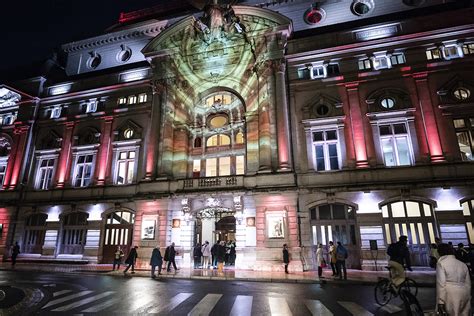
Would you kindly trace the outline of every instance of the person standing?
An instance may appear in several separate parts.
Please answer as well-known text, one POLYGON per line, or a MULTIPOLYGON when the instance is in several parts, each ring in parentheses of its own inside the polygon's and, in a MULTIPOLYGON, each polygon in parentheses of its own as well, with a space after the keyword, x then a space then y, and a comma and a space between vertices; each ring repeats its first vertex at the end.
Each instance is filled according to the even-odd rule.
POLYGON ((158 275, 161 275, 161 271, 163 262, 163 259, 158 245, 153 249, 150 260, 151 270, 151 276, 153 279, 156 278, 155 271, 156 267, 158 267, 158 275))
POLYGON ((320 243, 319 242, 318 247, 316 253, 316 265, 318 269, 318 277, 321 278, 322 278, 322 274, 323 268, 325 265, 325 263, 323 255, 323 245, 320 243))
MULTIPOLYGON (((167 272, 170 272, 171 270, 171 266, 172 264, 175 271, 175 272, 179 270, 176 265, 175 259, 176 255, 175 244, 173 241, 170 246, 167 247, 166 251, 168 255, 168 261, 167 268, 167 272)), ((166 253, 165 256, 166 258, 166 253)))
POLYGON ((201 249, 201 250, 203 257, 203 267, 204 269, 208 269, 210 264, 209 260, 211 255, 211 251, 208 240, 207 242, 206 240, 201 249))
POLYGON ((194 269, 198 269, 201 263, 201 259, 202 255, 201 246, 198 242, 193 249, 194 268, 194 269))
POLYGON ((220 240, 219 240, 212 246, 211 250, 212 260, 212 265, 215 270, 217 267, 217 249, 219 248, 220 240))
POLYGON ((138 258, 138 254, 137 252, 138 246, 134 246, 130 251, 126 260, 125 261, 126 264, 128 264, 127 268, 123 272, 125 275, 130 268, 131 267, 132 274, 133 274, 136 272, 134 271, 136 260, 138 258))
POLYGON ((471 315, 470 311, 471 307, 471 282, 468 267, 462 262, 457 260, 451 247, 446 244, 439 244, 438 249, 440 257, 437 263, 436 272, 437 311, 445 311, 447 315, 460 316, 466 316, 471 315))
POLYGON ((218 272, 223 272, 224 263, 226 254, 226 245, 225 241, 221 241, 219 245, 218 246, 216 255, 217 257, 217 268, 218 272))
POLYGON ((403 235, 399 237, 399 241, 390 245, 387 250, 387 253, 390 257, 388 265, 389 265, 392 277, 392 281, 397 287, 405 281, 405 270, 404 266, 406 266, 408 270, 412 271, 411 267, 409 251, 407 245, 408 237, 403 235))
POLYGON ((14 242, 16 243, 12 246, 11 255, 11 264, 12 268, 15 268, 17 257, 18 256, 20 252, 20 248, 18 242, 14 242))
POLYGON ((336 255, 336 264, 337 274, 339 277, 341 280, 343 276, 345 281, 347 279, 346 262, 345 262, 348 257, 348 252, 346 248, 339 241, 337 242, 336 255))
POLYGON ((283 255, 283 261, 285 268, 285 273, 287 274, 289 273, 288 268, 289 263, 290 263, 288 247, 287 244, 284 244, 283 247, 283 251, 282 249, 283 255))
POLYGON ((337 262, 336 255, 336 247, 332 241, 330 241, 329 244, 329 249, 330 263, 332 271, 332 276, 336 276, 337 275, 336 266, 336 260, 337 262))
POLYGON ((459 243, 457 248, 455 252, 455 257, 460 261, 465 263, 466 265, 469 261, 469 253, 467 249, 465 248, 463 243, 459 243))
POLYGON ((117 246, 117 248, 114 254, 113 266, 113 270, 114 272, 116 265, 117 267, 117 272, 120 268, 121 262, 124 255, 123 251, 122 251, 120 246, 117 246))
POLYGON ((236 248, 235 241, 231 241, 230 244, 230 256, 229 254, 230 265, 233 266, 235 265, 236 255, 236 248))

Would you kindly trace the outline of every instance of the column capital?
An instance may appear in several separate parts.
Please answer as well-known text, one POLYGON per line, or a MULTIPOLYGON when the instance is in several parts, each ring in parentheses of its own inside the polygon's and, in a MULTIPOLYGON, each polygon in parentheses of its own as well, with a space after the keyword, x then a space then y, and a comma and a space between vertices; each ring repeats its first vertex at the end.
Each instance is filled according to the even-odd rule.
POLYGON ((103 121, 110 124, 114 120, 114 116, 104 116, 103 119, 103 121))
POLYGON ((424 72, 420 72, 412 73, 412 77, 416 80, 426 80, 428 77, 429 72, 427 71, 422 71, 424 72))
POLYGON ((16 135, 24 134, 25 133, 29 130, 30 126, 28 125, 16 125, 14 128, 13 133, 16 135))
POLYGON ((165 90, 166 86, 166 81, 161 79, 156 79, 152 81, 151 80, 150 85, 152 90, 152 94, 154 95, 156 94, 160 94, 165 90))
POLYGON ((70 129, 74 128, 75 124, 75 121, 67 121, 69 122, 65 122, 64 124, 66 127, 66 129, 70 129))
POLYGON ((272 65, 274 69, 277 73, 284 73, 286 70, 286 64, 284 59, 276 59, 272 61, 272 65))

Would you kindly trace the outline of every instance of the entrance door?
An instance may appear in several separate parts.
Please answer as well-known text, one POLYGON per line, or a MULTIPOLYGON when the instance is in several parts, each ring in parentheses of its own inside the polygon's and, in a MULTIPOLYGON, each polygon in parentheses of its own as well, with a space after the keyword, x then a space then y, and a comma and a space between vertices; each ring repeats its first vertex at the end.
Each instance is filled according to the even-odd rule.
POLYGON ((105 227, 105 235, 103 245, 103 256, 102 263, 112 263, 114 258, 114 254, 118 246, 120 246, 126 257, 131 246, 133 235, 134 214, 127 211, 117 211, 107 215, 105 227))
POLYGON ((26 219, 25 228, 23 244, 24 249, 23 250, 24 253, 28 253, 41 254, 45 238, 47 214, 33 214, 26 219))
MULTIPOLYGON (((346 262, 347 267, 359 269, 361 267, 360 260, 360 246, 359 241, 356 235, 356 224, 355 211, 352 206, 341 204, 326 204, 310 209, 313 240, 313 245, 316 246, 320 243, 324 246, 326 254, 329 248, 329 242, 332 241, 336 246, 339 241, 348 250, 349 256, 346 262)), ((329 256, 325 259, 329 260, 329 256)))
POLYGON ((216 237, 217 239, 223 241, 235 241, 236 225, 236 220, 234 216, 228 216, 223 218, 216 223, 216 231, 215 229, 216 237))
POLYGON ((86 242, 87 228, 87 222, 88 214, 81 212, 75 212, 67 215, 63 220, 63 228, 61 241, 60 254, 83 254, 84 246, 86 242))

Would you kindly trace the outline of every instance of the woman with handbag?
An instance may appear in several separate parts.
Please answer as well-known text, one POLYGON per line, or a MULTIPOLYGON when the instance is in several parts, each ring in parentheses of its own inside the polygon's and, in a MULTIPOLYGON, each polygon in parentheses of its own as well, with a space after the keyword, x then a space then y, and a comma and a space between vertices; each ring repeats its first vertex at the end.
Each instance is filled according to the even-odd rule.
POLYGON ((323 255, 323 248, 322 244, 318 244, 318 247, 316 253, 316 264, 318 268, 318 277, 321 278, 322 278, 322 269, 327 266, 324 258, 323 255))

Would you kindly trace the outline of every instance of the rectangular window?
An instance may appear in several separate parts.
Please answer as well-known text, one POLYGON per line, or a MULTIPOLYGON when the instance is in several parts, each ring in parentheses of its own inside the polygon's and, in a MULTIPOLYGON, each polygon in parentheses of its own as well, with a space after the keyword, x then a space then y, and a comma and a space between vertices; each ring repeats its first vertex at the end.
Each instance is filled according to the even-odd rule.
POLYGON ((392 217, 398 217, 396 218, 406 217, 405 210, 403 202, 396 202, 391 204, 392 217))
POLYGON ((441 59, 441 52, 439 48, 434 48, 426 51, 426 56, 428 60, 432 60, 441 59))
POLYGON ((419 235, 420 244, 425 244, 425 240, 424 231, 422 223, 417 223, 419 235))
POLYGON ((414 223, 410 223, 410 230, 411 236, 411 240, 413 244, 418 244, 417 233, 415 226, 415 224, 414 223))
POLYGON ((97 111, 97 107, 98 103, 97 101, 90 101, 86 103, 86 106, 85 113, 93 113, 97 111))
POLYGON ((390 230, 390 225, 388 224, 386 224, 384 225, 385 229, 386 240, 387 244, 391 244, 392 242, 390 230))
POLYGON ((138 103, 143 103, 147 102, 147 95, 146 93, 142 93, 138 95, 138 103))
POLYGON ((326 229, 324 225, 322 225, 320 226, 321 230, 321 243, 324 245, 326 245, 326 229))
POLYGON ((396 53, 398 54, 393 54, 390 58, 390 59, 392 66, 395 65, 405 64, 406 60, 405 61, 405 57, 403 53, 396 53))
POLYGON ((421 216, 420 205, 418 202, 406 201, 405 204, 406 202, 407 213, 408 217, 419 217, 421 216))
POLYGON ((243 175, 245 172, 245 165, 244 156, 236 156, 236 175, 243 175))
POLYGON ((318 78, 324 78, 326 75, 325 71, 325 67, 323 65, 319 65, 317 66, 313 66, 312 69, 312 77, 313 79, 318 78))
POLYGON ((128 103, 127 102, 127 98, 125 97, 120 97, 118 100, 118 104, 120 105, 128 103))
POLYGON ((402 124, 380 125, 379 128, 380 140, 385 166, 389 167, 396 166, 400 166, 411 165, 412 161, 411 154, 410 150, 409 137, 406 126, 403 122, 402 124))
POLYGON ((474 232, 473 223, 471 222, 467 222, 466 225, 469 238, 470 243, 474 243, 474 232))
POLYGON ((382 56, 373 57, 372 60, 374 69, 378 70, 380 69, 384 69, 391 68, 391 66, 387 56, 384 55, 382 56))
POLYGON ((206 177, 213 177, 217 176, 217 158, 209 158, 211 159, 206 159, 206 177))
POLYGON ((0 161, 0 191, 2 188, 5 177, 7 166, 7 161, 0 161))
POLYGON ((55 107, 51 109, 50 118, 53 119, 59 118, 61 114, 61 107, 59 106, 57 107, 55 107))
POLYGON ((339 149, 338 138, 336 130, 327 130, 325 131, 321 131, 313 132, 314 163, 316 171, 337 170, 339 169, 339 149))
POLYGON ((431 223, 426 224, 428 225, 428 231, 430 239, 430 243, 435 243, 435 237, 434 233, 433 224, 431 223))
POLYGON ((133 183, 134 179, 135 169, 135 151, 122 151, 118 153, 118 157, 116 171, 116 184, 120 185, 124 185, 133 183))
POLYGON ((128 96, 128 102, 126 103, 131 104, 136 104, 137 102, 137 97, 134 95, 130 95, 132 96, 128 96))
POLYGON ((230 169, 231 165, 230 161, 230 157, 220 157, 219 160, 219 176, 227 176, 231 174, 230 169))
POLYGON ((339 75, 340 74, 339 65, 337 64, 328 64, 326 68, 327 75, 328 77, 335 76, 339 75))
POLYGON ((358 64, 359 70, 366 70, 371 69, 371 64, 369 59, 362 59, 358 61, 358 64))
POLYGON ((317 228, 316 226, 312 226, 312 231, 313 241, 313 245, 317 245, 318 243, 317 232, 317 228))
POLYGON ((42 159, 41 161, 40 159, 37 175, 37 183, 36 188, 40 190, 45 190, 50 189, 54 170, 55 159, 42 159))
POLYGON ((465 161, 474 161, 473 151, 474 153, 474 131, 473 118, 469 119, 454 119, 453 122, 455 128, 459 149, 461 154, 461 158, 465 161))
POLYGON ((78 155, 76 163, 74 177, 74 187, 84 187, 89 186, 92 178, 93 162, 94 158, 94 154, 89 154, 85 155, 78 155))
POLYGON ((201 160, 193 160, 193 177, 200 177, 201 165, 201 160))
POLYGON ((474 54, 474 43, 470 43, 468 44, 464 44, 462 48, 463 50, 463 54, 466 55, 470 54, 474 54))
POLYGON ((459 50, 457 45, 452 45, 448 46, 445 46, 443 49, 443 54, 445 59, 453 59, 462 57, 460 54, 459 50))

